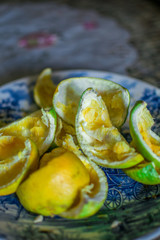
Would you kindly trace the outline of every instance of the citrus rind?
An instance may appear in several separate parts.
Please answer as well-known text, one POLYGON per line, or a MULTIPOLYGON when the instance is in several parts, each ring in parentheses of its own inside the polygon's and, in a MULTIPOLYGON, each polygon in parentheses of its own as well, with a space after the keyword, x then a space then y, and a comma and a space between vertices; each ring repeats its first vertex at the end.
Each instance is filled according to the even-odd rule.
POLYGON ((89 217, 93 215, 101 209, 107 197, 108 189, 108 184, 107 179, 104 172, 102 171, 98 165, 91 161, 84 155, 80 149, 79 145, 76 144, 72 135, 68 134, 67 134, 63 142, 63 148, 72 152, 80 159, 87 169, 90 174, 91 182, 90 180, 90 185, 88 185, 83 189, 81 190, 80 195, 80 199, 78 203, 73 207, 72 206, 69 210, 59 214, 62 217, 72 219, 80 219, 89 217))
POLYGON ((17 195, 22 205, 29 211, 47 216, 52 216, 56 214, 62 217, 72 219, 77 219, 86 218, 96 213, 103 205, 106 199, 108 190, 107 178, 106 178, 104 173, 95 163, 91 162, 87 159, 73 142, 72 136, 70 134, 70 140, 67 144, 71 145, 72 152, 67 149, 63 148, 55 148, 52 152, 44 154, 40 162, 40 168, 32 174, 31 174, 29 178, 20 185, 17 191, 17 195), (79 159, 79 164, 77 161, 76 166, 73 158, 71 162, 72 155, 79 159), (42 172, 46 174, 42 184, 39 179, 42 178, 42 172), (41 193, 44 197, 44 201, 38 197, 36 197, 41 195, 41 193), (36 192, 32 191, 32 188, 36 186, 36 192), (47 183, 47 178, 53 179, 47 183), (69 163, 66 158, 66 156, 69 160, 69 163), (64 168, 59 168, 64 165, 64 168), (59 189, 59 184, 62 186, 59 189), (52 187, 56 184, 55 188, 52 187), (70 173, 68 174, 68 168, 70 173), (69 186, 69 189, 65 187, 69 186), (58 181, 57 183, 54 181, 58 181), (61 192, 63 189, 63 193, 61 192))
POLYGON ((130 95, 127 89, 116 83, 115 82, 104 79, 89 77, 72 78, 66 79, 59 83, 54 93, 53 98, 53 105, 58 115, 66 122, 74 126, 75 124, 75 119, 81 94, 88 88, 92 88, 98 92, 102 97, 104 101, 107 106, 111 120, 113 125, 119 128, 123 125, 127 117, 130 100, 130 95))
POLYGON ((124 170, 125 173, 131 178, 136 181, 146 185, 155 185, 160 184, 160 170, 158 168, 156 169, 153 162, 152 162, 145 161, 131 168, 125 169, 124 170))
POLYGON ((37 146, 40 155, 47 151, 47 150, 54 141, 55 131, 56 131, 57 119, 56 114, 53 108, 49 109, 45 109, 39 110, 23 118, 13 122, 7 125, 2 128, 0 128, 0 134, 5 135, 22 136, 28 138, 29 138, 34 141, 37 146))
POLYGON ((64 140, 63 145, 64 148, 67 149, 75 154, 82 162, 88 170, 90 172, 91 180, 90 185, 83 189, 82 188, 81 194, 80 192, 81 196, 79 203, 72 208, 67 211, 60 214, 63 217, 73 219, 77 219, 86 218, 93 215, 101 209, 99 208, 103 207, 103 205, 107 197, 108 191, 108 184, 107 179, 104 172, 103 172, 97 164, 89 160, 82 152, 79 146, 75 142, 73 136, 68 134, 64 140), (93 190, 97 188, 97 191, 93 190), (92 195, 89 194, 92 193, 92 195))
POLYGON ((61 119, 57 116, 57 126, 55 134, 55 136, 54 140, 55 146, 59 146, 59 147, 63 145, 63 142, 66 136, 67 135, 69 135, 67 134, 74 136, 72 137, 76 138, 75 128, 73 126, 66 123, 61 119))
POLYGON ((89 89, 85 90, 81 97, 78 110, 76 117, 76 123, 75 125, 77 138, 80 146, 85 155, 96 163, 102 166, 112 168, 128 168, 137 164, 144 160, 141 154, 137 153, 133 147, 131 147, 120 133, 116 127, 112 126, 107 109, 102 99, 93 89, 89 88, 89 89))
POLYGON ((99 211, 102 208, 107 197, 108 189, 108 184, 107 179, 104 173, 95 163, 88 160, 84 156, 80 155, 78 155, 90 173, 94 171, 97 175, 97 180, 93 178, 91 181, 90 185, 86 186, 85 188, 81 190, 81 195, 79 203, 75 206, 70 208, 69 210, 62 213, 59 215, 62 217, 70 219, 80 219, 87 218, 93 215, 99 211), (99 187, 98 191, 93 192, 95 191, 93 190, 99 187))
POLYGON ((34 171, 38 168, 39 160, 39 156, 38 151, 36 146, 32 140, 20 137, 14 136, 0 136, 0 153, 1 157, 0 164, 0 196, 15 193, 19 185, 30 173, 34 171))
POLYGON ((137 101, 132 109, 130 113, 130 117, 129 121, 130 131, 134 144, 137 150, 143 155, 146 160, 151 161, 156 165, 154 166, 160 168, 160 156, 157 155, 160 149, 160 137, 151 130, 152 125, 153 127, 154 121, 148 109, 147 108, 147 103, 143 101, 137 101), (154 148, 156 151, 154 151, 153 152, 154 148), (156 152, 157 150, 157 154, 156 153, 156 152))
POLYGON ((38 77, 38 78, 34 87, 34 99, 37 105, 41 108, 53 107, 52 106, 52 102, 53 94, 56 88, 56 86, 52 81, 52 70, 49 68, 47 68, 43 70, 38 77))
POLYGON ((41 160, 40 168, 32 174, 20 185, 17 191, 17 194, 23 206, 29 211, 47 216, 52 216, 60 213, 64 211, 70 207, 75 202, 77 197, 79 194, 79 190, 88 184, 89 184, 90 178, 86 168, 78 158, 74 154, 67 150, 61 148, 57 148, 48 153, 44 154, 41 160))

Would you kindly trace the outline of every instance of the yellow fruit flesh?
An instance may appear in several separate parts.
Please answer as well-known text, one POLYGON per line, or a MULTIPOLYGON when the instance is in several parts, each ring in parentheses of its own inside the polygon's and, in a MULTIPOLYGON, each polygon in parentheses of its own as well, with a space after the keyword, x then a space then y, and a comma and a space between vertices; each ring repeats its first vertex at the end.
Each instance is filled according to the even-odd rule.
POLYGON ((41 110, 38 114, 37 112, 37 116, 31 115, 33 116, 28 116, 25 118, 20 121, 22 122, 17 122, 17 125, 16 122, 5 127, 0 129, 0 133, 1 133, 4 135, 10 135, 27 137, 31 138, 36 144, 39 149, 40 147, 46 138, 48 134, 49 128, 44 124, 42 119, 41 118, 42 115, 41 110))
POLYGON ((88 134, 89 136, 94 138, 97 143, 103 142, 107 132, 106 131, 108 128, 112 126, 109 116, 108 111, 105 110, 107 109, 100 108, 99 104, 93 99, 92 101, 91 99, 91 104, 83 110, 82 111, 83 118, 82 123, 82 130, 88 134))
POLYGON ((84 164, 88 171, 90 178, 90 186, 92 186, 91 191, 88 192, 88 194, 90 197, 94 197, 99 191, 100 187, 100 184, 99 179, 97 173, 93 167, 90 167, 92 166, 88 163, 84 163, 84 164))
POLYGON ((48 68, 46 69, 44 69, 40 74, 37 80, 36 84, 34 88, 34 97, 36 104, 42 108, 51 107, 52 107, 52 102, 53 94, 56 88, 56 87, 55 83, 54 85, 51 78, 52 70, 48 68))
POLYGON ((15 192, 18 186, 23 179, 31 172, 37 169, 38 165, 38 152, 36 147, 34 143, 29 140, 27 140, 23 138, 12 136, 1 136, 0 139, 0 157, 1 155, 0 162, 0 195, 5 195, 10 194, 15 192))
POLYGON ((71 135, 67 135, 65 139, 65 143, 63 144, 67 150, 68 149, 69 149, 75 153, 85 166, 87 169, 90 176, 90 184, 86 186, 82 189, 80 193, 77 197, 73 205, 67 211, 60 214, 60 216, 67 218, 75 219, 79 219, 88 217, 93 215, 94 214, 102 207, 105 200, 107 196, 108 187, 107 182, 107 180, 104 174, 100 168, 94 163, 88 160, 83 154, 79 148, 79 146, 75 144, 73 137, 71 135))
POLYGON ((57 127, 54 140, 55 144, 60 147, 61 146, 63 145, 63 142, 66 137, 67 134, 69 134, 75 137, 76 137, 75 128, 72 126, 66 123, 58 117, 57 126, 57 127))
POLYGON ((156 143, 155 139, 154 139, 150 136, 151 135, 146 132, 141 132, 141 134, 143 138, 143 139, 146 143, 156 155, 160 157, 160 143, 157 141, 156 143))
POLYGON ((69 119, 70 124, 71 123, 74 123, 75 119, 75 117, 77 109, 77 104, 74 102, 69 103, 66 105, 60 102, 57 102, 56 107, 60 109, 61 109, 61 112, 62 110, 64 116, 68 119, 69 119))
POLYGON ((153 119, 151 115, 148 110, 149 109, 143 109, 143 114, 140 115, 141 123, 139 120, 138 124, 138 128, 142 137, 145 142, 156 155, 160 156, 160 142, 151 136, 150 131, 149 133, 150 129, 154 123, 153 119))
POLYGON ((52 107, 52 101, 53 95, 55 88, 53 87, 48 82, 47 86, 46 84, 44 88, 44 85, 42 85, 38 86, 38 87, 37 91, 40 93, 38 93, 40 96, 41 100, 39 101, 40 103, 38 104, 39 106, 44 108, 48 107, 52 107), (47 99, 46 101, 46 97, 47 95, 47 99))
POLYGON ((76 155, 68 151, 63 152, 54 157, 54 151, 57 151, 57 148, 50 153, 49 152, 46 158, 45 154, 41 161, 42 167, 38 170, 29 176, 27 180, 22 183, 18 189, 17 194, 23 206, 30 211, 48 216, 51 216, 55 214, 58 214, 67 210, 74 204, 81 189, 90 183, 90 177, 87 170, 83 164, 76 155), (33 190, 36 189, 36 191, 33 190))
POLYGON ((79 148, 79 146, 75 144, 73 136, 72 136, 68 134, 65 139, 63 143, 63 147, 64 145, 65 149, 69 149, 70 151, 75 153, 80 159, 87 169, 90 177, 90 186, 92 186, 92 190, 87 194, 91 197, 93 197, 99 192, 100 188, 100 180, 96 171, 93 167, 91 163, 91 162, 86 161, 83 154, 79 148))
MULTIPOLYGON (((80 151, 79 146, 75 144, 73 136, 67 134, 63 142, 63 147, 67 150, 65 150, 62 148, 58 148, 54 150, 53 154, 56 156, 61 154, 61 152, 68 150, 76 154, 78 157, 82 162, 86 168, 89 174, 90 178, 90 185, 92 185, 92 191, 87 193, 89 194, 88 195, 92 197, 98 193, 100 188, 100 184, 99 179, 97 173, 93 167, 92 167, 91 163, 85 160, 84 161, 84 156, 82 152, 80 151)), ((44 157, 43 156, 43 161, 41 161, 40 166, 42 165, 42 166, 46 164, 47 163, 49 159, 46 153, 44 157)), ((79 200, 80 202, 80 199, 79 200)))
POLYGON ((90 106, 86 107, 82 112, 84 118, 86 122, 87 123, 86 128, 91 130, 95 130, 100 127, 102 126, 107 127, 111 127, 112 125, 109 116, 108 111, 107 113, 106 109, 100 108, 100 107, 96 100, 92 99, 91 102, 90 106))
MULTIPOLYGON (((110 93, 106 94, 106 92, 100 92, 100 94, 106 105, 109 110, 109 114, 111 119, 114 117, 112 116, 120 116, 117 119, 118 122, 118 119, 122 119, 124 113, 125 107, 122 98, 122 92, 118 91, 116 92, 118 93, 110 93)), ((77 106, 76 101, 74 102, 69 103, 69 100, 68 100, 66 105, 60 102, 57 102, 56 107, 61 109, 61 110, 66 117, 71 123, 75 121, 75 117, 77 109, 77 106)), ((72 92, 71 95, 68 94, 68 96, 74 96, 72 92)))
MULTIPOLYGON (((24 167, 25 163, 24 161, 20 161, 16 163, 11 167, 11 166, 6 167, 4 172, 4 168, 2 173, 0 169, 0 187, 5 187, 3 186, 9 185, 7 184, 12 182, 10 181, 16 180, 17 176, 21 173, 24 167)), ((1 165, 0 167, 1 169, 1 165)))
POLYGON ((53 103, 58 115, 68 123, 74 125, 75 125, 75 118, 77 111, 81 95, 85 90, 89 88, 93 88, 97 93, 101 95, 105 103, 108 108, 110 116, 111 116, 111 120, 114 126, 119 127, 124 123, 128 111, 128 107, 130 100, 129 94, 127 90, 121 86, 108 80, 95 78, 85 77, 81 77, 79 78, 73 78, 67 79, 63 81, 58 86, 54 94, 53 99, 53 103))
MULTIPOLYGON (((65 104, 59 101, 57 101, 56 106, 57 108, 61 109, 61 112, 62 110, 64 116, 69 120, 69 123, 74 125, 76 113, 77 111, 79 99, 79 97, 76 93, 73 88, 69 86, 67 89, 67 93, 65 101, 65 104)), ((58 92, 58 87, 55 91, 55 93, 58 92)))
POLYGON ((110 120, 109 115, 107 110, 100 107, 99 103, 95 100, 92 99, 88 107, 84 108, 84 110, 82 110, 82 114, 83 118, 81 126, 84 131, 90 138, 91 145, 92 147, 90 150, 94 156, 95 156, 101 159, 106 159, 107 156, 108 161, 112 162, 116 161, 120 161, 124 160, 127 156, 128 155, 129 156, 133 149, 129 146, 125 139, 121 136, 117 128, 113 127, 110 120))
POLYGON ((123 117, 124 112, 126 108, 125 104, 124 106, 123 96, 121 91, 117 90, 117 92, 110 92, 106 94, 106 92, 99 92, 102 97, 102 98, 106 105, 107 106, 110 117, 110 119, 114 119, 115 123, 118 124, 118 120, 120 120, 120 122, 123 117), (116 122, 115 119, 115 115, 116 117, 116 122))
POLYGON ((10 136, 11 137, 3 138, 3 141, 0 141, 0 164, 4 159, 9 158, 10 158, 17 154, 20 150, 21 148, 22 150, 25 146, 24 143, 21 139, 10 136), (16 142, 15 140, 16 138, 16 142))
POLYGON ((50 152, 44 154, 40 161, 40 168, 44 167, 45 166, 51 161, 56 158, 59 158, 59 156, 61 160, 63 155, 64 158, 63 154, 65 154, 66 150, 62 148, 59 147, 55 149, 50 152))

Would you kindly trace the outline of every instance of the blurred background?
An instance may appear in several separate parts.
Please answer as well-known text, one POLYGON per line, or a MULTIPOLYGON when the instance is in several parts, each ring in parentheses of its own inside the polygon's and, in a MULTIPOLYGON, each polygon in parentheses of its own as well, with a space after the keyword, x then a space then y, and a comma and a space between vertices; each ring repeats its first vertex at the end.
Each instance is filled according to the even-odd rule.
POLYGON ((83 0, 79 1, 67 0, 39 1, 15 1, 0 1, 0 85, 13 80, 26 76, 37 74, 45 67, 50 67, 54 70, 73 69, 89 69, 100 70, 117 73, 134 77, 150 83, 156 86, 160 86, 159 80, 160 76, 160 1, 140 0, 132 0, 128 1, 122 0, 83 0))

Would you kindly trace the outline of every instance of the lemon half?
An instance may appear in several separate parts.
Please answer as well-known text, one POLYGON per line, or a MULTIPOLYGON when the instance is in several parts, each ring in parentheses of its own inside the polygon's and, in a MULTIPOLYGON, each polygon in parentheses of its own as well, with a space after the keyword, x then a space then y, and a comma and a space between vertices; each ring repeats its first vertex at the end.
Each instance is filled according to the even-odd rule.
POLYGON ((98 92, 102 97, 108 109, 112 124, 118 128, 122 126, 126 119, 128 113, 128 109, 130 102, 130 96, 128 90, 120 85, 114 82, 107 80, 98 78, 88 77, 81 77, 77 78, 72 78, 64 80, 58 84, 53 96, 53 105, 58 115, 66 122, 74 126, 75 124, 75 118, 77 111, 81 94, 88 88, 92 88, 98 92))
POLYGON ((40 156, 41 155, 47 151, 47 150, 53 142, 54 141, 55 131, 56 131, 57 119, 56 114, 53 108, 51 109, 39 110, 23 118, 13 122, 0 129, 0 134, 5 135, 23 136, 31 139, 35 142, 38 148, 40 156))
POLYGON ((0 136, 0 196, 5 195, 13 193, 17 190, 18 185, 32 172, 38 168, 39 158, 38 151, 36 146, 32 140, 20 137, 14 136, 0 136))
POLYGON ((52 102, 53 94, 56 88, 56 85, 53 83, 52 78, 52 70, 50 68, 46 68, 40 73, 37 79, 36 83, 34 87, 34 99, 37 105, 41 108, 53 107, 52 106, 52 102))
POLYGON ((120 133, 117 128, 113 126, 110 117, 109 113, 105 104, 101 96, 92 89, 90 88, 85 90, 81 97, 80 104, 79 102, 79 107, 76 118, 76 132, 77 138, 81 148, 85 155, 86 155, 92 160, 98 164, 106 167, 115 168, 127 168, 135 165, 142 161, 144 158, 131 147, 120 133))
POLYGON ((151 130, 152 125, 153 127, 154 121, 148 109, 147 108, 147 103, 143 101, 137 101, 131 111, 129 121, 130 131, 134 144, 139 152, 143 155, 146 160, 151 161, 155 164, 156 167, 160 168, 160 137, 151 130))

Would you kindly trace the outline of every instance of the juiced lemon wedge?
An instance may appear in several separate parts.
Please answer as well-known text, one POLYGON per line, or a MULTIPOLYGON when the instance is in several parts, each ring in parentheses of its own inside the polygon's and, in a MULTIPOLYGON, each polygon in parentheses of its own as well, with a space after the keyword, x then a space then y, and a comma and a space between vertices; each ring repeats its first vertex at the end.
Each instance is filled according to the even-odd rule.
POLYGON ((136 152, 134 148, 129 145, 125 139, 120 133, 116 127, 112 125, 109 114, 108 110, 101 96, 96 93, 93 89, 89 88, 89 89, 85 90, 81 97, 79 105, 78 112, 76 118, 76 132, 77 138, 81 148, 85 155, 98 164, 106 167, 113 168, 127 168, 135 165, 143 160, 143 156, 136 152))
POLYGON ((52 106, 52 102, 53 94, 56 88, 56 85, 53 83, 52 78, 52 70, 49 68, 47 68, 43 70, 38 77, 36 83, 34 87, 34 99, 37 105, 41 108, 53 107, 52 106))
POLYGON ((0 134, 3 135, 23 136, 32 139, 36 144, 40 155, 47 151, 51 144, 53 143, 56 129, 57 120, 55 111, 52 109, 47 109, 43 110, 43 109, 35 112, 23 118, 13 122, 7 125, 2 128, 0 128, 0 134))
POLYGON ((107 106, 111 121, 113 125, 119 128, 122 126, 126 119, 128 113, 128 109, 130 102, 130 95, 127 89, 116 83, 115 82, 104 79, 89 77, 78 77, 76 78, 72 78, 64 80, 58 84, 53 96, 53 105, 57 114, 66 122, 74 126, 75 124, 75 118, 77 111, 81 94, 88 88, 92 88, 98 92, 102 97, 103 101, 104 101, 106 106, 107 106))
POLYGON ((0 196, 5 195, 7 195, 15 192, 20 183, 32 172, 38 168, 39 159, 37 147, 36 146, 32 140, 20 137, 14 136, 0 136, 0 196))
POLYGON ((130 116, 130 120, 129 122, 131 135, 134 143, 138 151, 143 155, 146 160, 151 161, 154 165, 156 167, 160 168, 160 137, 155 133, 151 129, 154 123, 154 121, 151 115, 151 114, 147 108, 147 103, 143 101, 137 101, 131 111, 130 116))

